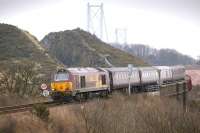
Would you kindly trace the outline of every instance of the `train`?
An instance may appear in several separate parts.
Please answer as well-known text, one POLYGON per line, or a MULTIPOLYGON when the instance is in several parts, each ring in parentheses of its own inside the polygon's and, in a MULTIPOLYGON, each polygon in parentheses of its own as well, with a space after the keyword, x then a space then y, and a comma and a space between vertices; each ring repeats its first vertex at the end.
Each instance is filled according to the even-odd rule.
MULTIPOLYGON (((141 67, 132 67, 130 72, 129 67, 118 67, 106 68, 96 67, 98 68, 90 67, 68 68, 63 68, 59 69, 53 74, 50 87, 50 93, 53 100, 57 100, 65 97, 69 98, 82 99, 86 99, 94 94, 98 94, 104 96, 106 96, 111 93, 115 91, 126 91, 129 87, 131 93, 157 91, 160 85, 167 84, 179 81, 185 80, 186 76, 185 71, 185 67, 181 65, 175 66, 163 66, 141 67)), ((187 77, 191 82, 191 78, 187 76, 187 77)), ((191 86, 187 89, 191 90, 191 86)))

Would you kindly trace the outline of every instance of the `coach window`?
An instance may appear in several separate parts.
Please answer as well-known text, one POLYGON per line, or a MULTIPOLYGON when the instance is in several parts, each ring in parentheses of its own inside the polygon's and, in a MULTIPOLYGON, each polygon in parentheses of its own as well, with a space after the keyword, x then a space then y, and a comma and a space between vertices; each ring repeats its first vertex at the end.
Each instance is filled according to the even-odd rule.
POLYGON ((106 83, 106 76, 105 75, 101 75, 102 83, 102 85, 105 85, 106 83))
POLYGON ((116 74, 116 80, 119 80, 119 74, 116 74))
POLYGON ((86 84, 85 83, 85 76, 80 76, 80 78, 81 88, 85 88, 86 84))

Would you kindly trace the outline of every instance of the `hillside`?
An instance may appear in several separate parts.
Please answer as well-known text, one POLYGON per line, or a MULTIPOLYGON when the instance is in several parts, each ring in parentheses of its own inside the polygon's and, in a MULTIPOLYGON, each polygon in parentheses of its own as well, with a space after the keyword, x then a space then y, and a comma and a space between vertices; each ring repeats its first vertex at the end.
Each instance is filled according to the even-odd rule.
POLYGON ((41 42, 44 46, 49 52, 49 53, 67 66, 71 67, 76 66, 100 66, 104 67, 113 66, 127 66, 127 64, 134 64, 135 66, 142 65, 147 65, 147 63, 146 63, 137 57, 136 57, 121 50, 114 48, 98 39, 96 36, 92 35, 91 34, 80 29, 77 29, 73 30, 66 30, 66 31, 50 33, 44 37, 41 42))
POLYGON ((113 46, 120 49, 125 51, 131 54, 141 58, 148 62, 149 64, 156 65, 176 65, 181 64, 186 65, 195 64, 196 61, 192 57, 182 54, 177 51, 173 49, 163 49, 157 50, 159 49, 152 48, 147 45, 137 44, 133 45, 128 45, 112 44, 112 46, 113 46))
POLYGON ((55 70, 56 66, 58 65, 55 60, 50 57, 44 48, 40 45, 38 40, 33 36, 26 31, 24 31, 14 26, 6 24, 0 24, 0 70, 4 70, 4 69, 9 67, 10 66, 14 66, 17 64, 22 64, 32 62, 36 63, 37 69, 40 73, 46 74, 53 70, 55 70))

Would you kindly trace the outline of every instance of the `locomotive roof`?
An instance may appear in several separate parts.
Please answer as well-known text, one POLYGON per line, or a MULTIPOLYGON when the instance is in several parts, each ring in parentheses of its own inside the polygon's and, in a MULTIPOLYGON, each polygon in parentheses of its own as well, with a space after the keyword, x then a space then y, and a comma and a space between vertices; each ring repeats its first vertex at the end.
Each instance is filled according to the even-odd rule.
MULTIPOLYGON (((106 70, 113 71, 128 71, 128 67, 114 67, 110 68, 105 68, 106 70)), ((133 67, 132 70, 138 70, 138 69, 133 67)))
POLYGON ((158 70, 156 68, 152 67, 139 67, 140 70, 158 70))
POLYGON ((77 74, 84 73, 94 73, 101 72, 101 70, 99 69, 89 67, 83 68, 79 67, 81 68, 67 68, 68 71, 72 73, 79 73, 77 74))
POLYGON ((159 69, 168 69, 166 70, 171 69, 169 66, 153 66, 154 68, 159 69))

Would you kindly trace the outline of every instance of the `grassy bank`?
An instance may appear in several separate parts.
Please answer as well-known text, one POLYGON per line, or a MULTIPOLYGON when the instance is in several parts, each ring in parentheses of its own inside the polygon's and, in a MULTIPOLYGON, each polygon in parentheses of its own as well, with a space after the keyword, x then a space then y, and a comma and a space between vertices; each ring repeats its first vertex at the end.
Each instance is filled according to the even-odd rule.
POLYGON ((182 107, 180 103, 173 99, 156 97, 144 96, 141 95, 128 97, 116 94, 112 98, 108 100, 94 100, 84 104, 80 105, 74 105, 51 108, 49 117, 47 121, 45 121, 34 115, 30 113, 20 113, 16 115, 12 115, 0 116, 0 133, 8 131, 11 132, 28 132, 55 133, 69 132, 72 133, 119 133, 160 133, 164 132, 169 133, 200 133, 200 120, 199 111, 194 106, 188 107, 188 111, 184 112, 182 107))

